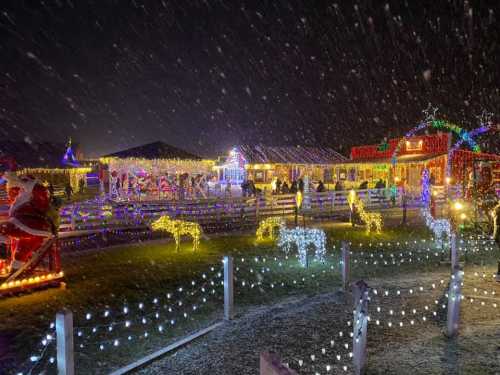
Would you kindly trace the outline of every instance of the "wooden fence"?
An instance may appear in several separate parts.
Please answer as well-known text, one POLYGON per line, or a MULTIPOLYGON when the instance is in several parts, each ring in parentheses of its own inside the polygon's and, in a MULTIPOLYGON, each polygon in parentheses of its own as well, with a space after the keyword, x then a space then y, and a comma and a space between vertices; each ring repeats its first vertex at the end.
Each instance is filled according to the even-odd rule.
MULTIPOLYGON (((296 198, 294 194, 282 195, 272 195, 268 194, 255 197, 213 198, 193 200, 175 201, 108 202, 89 201, 65 206, 61 211, 61 232, 78 230, 82 231, 95 230, 105 228, 111 229, 144 226, 163 215, 168 215, 174 218, 197 222, 209 232, 223 228, 244 228, 255 225, 259 220, 271 216, 287 216, 295 214, 296 206, 296 198)), ((299 214, 314 217, 332 217, 348 211, 347 195, 350 191, 330 191, 322 193, 310 193, 308 207, 299 210, 299 214)), ((368 209, 374 209, 393 206, 388 189, 374 189, 372 190, 358 190, 357 192, 368 209)), ((402 196, 398 193, 395 204, 400 205, 402 196)))
MULTIPOLYGON (((108 202, 89 201, 67 205, 61 211, 61 232, 86 231, 96 231, 104 228, 109 229, 122 229, 148 226, 152 221, 164 215, 183 220, 198 222, 206 232, 210 232, 231 229, 243 229, 254 226, 262 219, 272 216, 290 216, 296 213, 296 198, 294 194, 282 195, 275 195, 267 194, 254 197, 240 197, 212 198, 192 200, 172 201, 108 202)), ((329 191, 322 193, 310 193, 307 199, 308 203, 298 210, 298 214, 317 219, 322 217, 329 218, 344 215, 349 211, 347 199, 349 191, 329 191)), ((389 189, 356 190, 359 196, 364 202, 368 210, 374 210, 396 206, 401 206, 402 198, 399 190, 393 203, 391 199, 391 194, 389 189)), ((418 197, 407 195, 407 206, 418 205, 418 197)), ((438 194, 438 204, 444 200, 444 190, 436 190, 438 194)))

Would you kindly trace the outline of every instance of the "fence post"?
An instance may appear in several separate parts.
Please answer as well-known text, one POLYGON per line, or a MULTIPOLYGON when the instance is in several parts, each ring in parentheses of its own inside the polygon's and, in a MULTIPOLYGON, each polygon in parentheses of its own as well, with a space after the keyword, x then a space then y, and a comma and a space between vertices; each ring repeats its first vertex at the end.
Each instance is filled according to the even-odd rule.
POLYGON ((342 275, 342 287, 345 292, 346 290, 349 282, 350 260, 350 249, 349 245, 347 241, 342 241, 341 244, 341 253, 342 261, 341 259, 342 275))
POLYGON ((447 333, 448 337, 452 337, 458 334, 459 323, 460 315, 460 306, 462 294, 461 293, 461 287, 463 280, 464 272, 456 270, 451 277, 448 295, 447 327, 447 333))
POLYGON ((455 271, 459 270, 459 256, 457 246, 457 242, 456 233, 452 231, 450 238, 450 242, 451 262, 451 269, 452 275, 455 271))
POLYGON ((229 320, 233 319, 234 315, 234 269, 233 258, 230 256, 225 256, 223 261, 224 265, 224 319, 229 320))
POLYGON ((67 310, 63 310, 56 314, 56 332, 57 354, 57 363, 58 375, 74 375, 74 355, 73 332, 73 315, 71 311, 67 310))
POLYGON ((297 372, 289 368, 282 364, 280 358, 276 353, 270 352, 264 352, 260 354, 260 375, 297 375, 297 372))
POLYGON ((355 311, 354 311, 353 334, 353 364, 356 375, 361 375, 365 373, 366 357, 367 332, 368 320, 368 286, 362 279, 353 284, 353 294, 355 311))

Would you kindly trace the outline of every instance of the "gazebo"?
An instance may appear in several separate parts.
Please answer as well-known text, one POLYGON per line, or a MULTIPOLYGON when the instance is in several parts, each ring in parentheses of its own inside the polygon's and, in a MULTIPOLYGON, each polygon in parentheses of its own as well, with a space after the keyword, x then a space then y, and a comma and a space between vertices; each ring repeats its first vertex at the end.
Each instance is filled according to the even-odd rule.
POLYGON ((204 160, 199 156, 159 141, 105 155, 100 158, 100 178, 102 186, 107 185, 107 190, 111 198, 141 199, 145 195, 147 199, 172 198, 179 192, 175 187, 180 187, 188 183, 188 179, 195 179, 205 178, 210 175, 214 162, 210 160, 204 160))

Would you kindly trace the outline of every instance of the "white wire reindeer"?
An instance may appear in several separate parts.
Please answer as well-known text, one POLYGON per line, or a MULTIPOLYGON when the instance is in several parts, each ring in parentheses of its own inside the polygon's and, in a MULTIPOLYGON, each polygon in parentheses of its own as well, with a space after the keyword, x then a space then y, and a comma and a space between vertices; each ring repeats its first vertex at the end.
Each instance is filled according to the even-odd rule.
POLYGON ((451 225, 448 219, 434 219, 430 212, 429 207, 425 207, 420 210, 424 219, 427 227, 433 232, 436 244, 439 248, 444 246, 444 240, 445 234, 447 239, 449 242, 451 235, 451 225))
POLYGON ((450 221, 447 219, 436 219, 431 215, 430 208, 430 199, 431 195, 430 186, 430 175, 428 169, 424 169, 422 176, 422 194, 421 198, 423 205, 421 209, 421 213, 425 221, 427 227, 433 232, 436 244, 439 248, 444 246, 444 235, 445 233, 448 241, 449 241, 451 237, 452 230, 450 221))
POLYGON ((293 244, 297 246, 299 257, 299 261, 303 267, 307 266, 307 249, 310 244, 315 245, 315 259, 322 262, 325 261, 326 247, 326 235, 323 230, 312 228, 305 228, 297 227, 292 229, 288 229, 284 227, 280 227, 277 245, 280 247, 288 254, 293 244))

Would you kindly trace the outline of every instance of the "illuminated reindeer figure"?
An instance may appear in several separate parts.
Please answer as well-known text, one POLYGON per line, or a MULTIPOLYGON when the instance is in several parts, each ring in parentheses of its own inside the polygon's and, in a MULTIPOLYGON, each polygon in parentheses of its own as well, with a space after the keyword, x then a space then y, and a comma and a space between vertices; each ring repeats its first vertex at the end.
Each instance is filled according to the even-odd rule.
POLYGON ((180 246, 180 240, 182 235, 190 235, 193 240, 193 250, 197 250, 199 246, 201 236, 203 232, 202 231, 201 226, 197 223, 171 219, 169 216, 161 216, 160 218, 152 223, 151 226, 154 231, 159 230, 168 232, 172 234, 176 244, 176 250, 179 250, 180 246))
POLYGON ((361 221, 367 225, 367 233, 370 234, 374 226, 377 233, 381 233, 382 229, 382 217, 381 213, 375 212, 366 212, 365 210, 363 201, 359 198, 354 190, 350 190, 348 198, 348 201, 351 211, 353 210, 353 206, 355 206, 359 214, 361 221))
POLYGON ((448 240, 450 239, 452 231, 450 221, 446 219, 436 219, 432 216, 430 208, 431 195, 430 186, 430 175, 428 169, 424 169, 422 176, 422 188, 421 199, 422 203, 421 214, 425 221, 427 227, 433 232, 436 244, 441 247, 444 245, 444 234, 446 234, 448 240))
POLYGON ((297 227, 292 229, 288 229, 283 225, 279 230, 279 236, 277 245, 283 249, 287 255, 293 244, 296 244, 299 256, 299 261, 302 266, 307 267, 307 247, 312 244, 315 246, 315 259, 324 263, 326 251, 326 235, 323 230, 312 228, 305 228, 297 227))
POLYGON ((494 240, 498 241, 497 237, 499 237, 500 207, 500 202, 498 202, 492 210, 491 213, 493 224, 493 232, 492 236, 493 240, 494 240))
POLYGON ((270 239, 273 240, 276 238, 276 229, 280 230, 279 229, 285 226, 285 220, 281 217, 270 217, 261 221, 258 228, 256 232, 256 236, 258 241, 262 241, 266 233, 267 233, 270 239))

